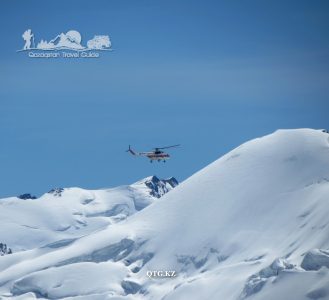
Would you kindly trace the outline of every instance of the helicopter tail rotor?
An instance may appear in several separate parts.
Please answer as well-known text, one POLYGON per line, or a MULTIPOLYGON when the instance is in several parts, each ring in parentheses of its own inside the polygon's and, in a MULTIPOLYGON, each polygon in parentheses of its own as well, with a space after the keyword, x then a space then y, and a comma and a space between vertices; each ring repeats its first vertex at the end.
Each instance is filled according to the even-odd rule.
POLYGON ((133 149, 132 151, 130 144, 127 151, 126 149, 126 152, 130 152, 132 155, 136 155, 136 153, 133 149))

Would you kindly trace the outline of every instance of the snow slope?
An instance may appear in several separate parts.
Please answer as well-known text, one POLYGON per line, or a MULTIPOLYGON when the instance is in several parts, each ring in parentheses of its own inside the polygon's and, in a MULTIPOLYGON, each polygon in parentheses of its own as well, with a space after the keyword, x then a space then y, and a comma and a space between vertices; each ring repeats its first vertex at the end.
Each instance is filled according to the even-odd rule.
POLYGON ((155 176, 151 176, 135 183, 129 186, 121 186, 116 188, 97 190, 86 190, 79 188, 56 188, 43 195, 37 199, 32 199, 22 200, 17 197, 6 198, 0 200, 0 243, 5 242, 15 252, 43 247, 47 245, 54 248, 73 241, 77 238, 84 236, 124 219, 129 216, 151 204, 163 195, 179 184, 174 177, 166 180, 160 180, 155 176))
MULTIPOLYGON (((298 129, 294 130, 280 130, 270 135, 250 141, 233 150, 191 177, 148 207, 116 222, 106 220, 114 217, 103 216, 104 226, 83 236, 76 237, 68 242, 59 242, 54 246, 40 247, 42 242, 31 244, 29 250, 0 257, 0 294, 6 299, 34 299, 39 296, 48 299, 208 299, 212 300, 265 299, 301 300, 305 299, 329 299, 329 134, 320 130, 298 129), (149 271, 173 270, 177 273, 174 278, 148 277, 149 271)), ((59 228, 76 225, 68 222, 63 211, 56 212, 56 200, 48 207, 57 219, 49 225, 50 236, 59 228)), ((28 200, 22 209, 36 215, 40 213, 30 206, 28 200)), ((10 228, 12 235, 20 234, 20 228, 10 228)), ((15 250, 15 245, 11 245, 8 240, 4 241, 15 250)), ((44 223, 37 223, 34 227, 38 228, 44 223)), ((80 201, 91 197, 81 196, 80 201)), ((30 238, 34 240, 33 233, 29 232, 30 238)), ((87 213, 98 213, 94 210, 87 213)))

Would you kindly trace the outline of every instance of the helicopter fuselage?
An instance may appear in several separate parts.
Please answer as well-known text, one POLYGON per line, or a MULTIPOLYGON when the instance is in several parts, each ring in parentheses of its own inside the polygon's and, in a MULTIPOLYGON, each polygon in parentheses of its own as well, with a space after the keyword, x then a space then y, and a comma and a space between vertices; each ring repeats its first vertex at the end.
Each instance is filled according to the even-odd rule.
POLYGON ((166 160, 170 158, 170 155, 166 153, 150 153, 146 155, 150 160, 166 160))

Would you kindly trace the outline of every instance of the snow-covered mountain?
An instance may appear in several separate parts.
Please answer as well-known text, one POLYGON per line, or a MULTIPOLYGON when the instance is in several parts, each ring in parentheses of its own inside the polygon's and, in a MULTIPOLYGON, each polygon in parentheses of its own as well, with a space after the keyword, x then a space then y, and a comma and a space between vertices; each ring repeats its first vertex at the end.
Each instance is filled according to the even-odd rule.
POLYGON ((33 249, 47 245, 57 246, 69 242, 120 221, 142 209, 156 201, 163 195, 178 185, 176 178, 160 179, 155 176, 150 176, 131 185, 114 188, 97 190, 87 190, 79 188, 54 188, 39 198, 26 194, 15 197, 0 199, 0 242, 5 242, 10 245, 14 253, 21 251, 33 249))
POLYGON ((100 299, 231 300, 285 299, 290 300, 329 299, 329 134, 321 130, 300 129, 296 130, 280 130, 270 135, 250 141, 235 149, 192 176, 158 200, 157 195, 162 195, 163 188, 152 196, 149 185, 138 183, 129 187, 99 191, 86 191, 79 189, 56 190, 35 200, 21 200, 10 198, 1 201, 1 234, 14 253, 0 257, 0 295, 5 299, 100 299), (140 197, 132 193, 130 189, 137 189, 140 197), (149 192, 139 189, 140 185, 149 192))

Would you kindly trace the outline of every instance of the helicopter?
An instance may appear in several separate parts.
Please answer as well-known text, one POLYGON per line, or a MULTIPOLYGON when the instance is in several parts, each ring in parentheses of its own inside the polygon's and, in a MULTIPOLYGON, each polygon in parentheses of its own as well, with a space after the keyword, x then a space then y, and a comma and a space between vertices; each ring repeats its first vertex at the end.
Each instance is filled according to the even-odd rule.
POLYGON ((159 147, 153 148, 153 151, 145 152, 138 152, 133 150, 129 144, 129 147, 127 151, 126 149, 126 152, 130 152, 132 155, 137 156, 144 156, 149 158, 151 163, 154 161, 158 161, 159 162, 161 161, 166 162, 170 157, 170 155, 161 150, 178 147, 181 145, 178 144, 176 145, 169 146, 163 147, 159 147))

